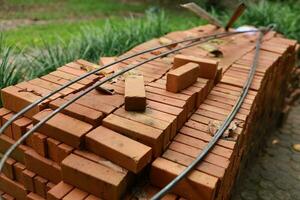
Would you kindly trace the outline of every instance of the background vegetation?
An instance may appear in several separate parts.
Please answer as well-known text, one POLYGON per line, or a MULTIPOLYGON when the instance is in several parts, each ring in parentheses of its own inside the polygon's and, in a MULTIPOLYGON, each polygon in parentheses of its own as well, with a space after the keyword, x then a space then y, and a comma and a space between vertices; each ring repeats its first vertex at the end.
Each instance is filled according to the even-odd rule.
MULTIPOLYGON (((121 1, 113 0, 39 0, 0 0, 0 27, 1 31, 0 48, 0 88, 28 79, 40 76, 68 62, 81 58, 97 63, 100 56, 107 56, 118 55, 138 44, 171 31, 188 28, 207 23, 177 6, 185 1, 176 0, 152 1, 125 0, 121 1)), ((296 0, 274 1, 266 1, 248 2, 248 9, 241 19, 237 22, 236 26, 246 24, 258 26, 265 26, 271 23, 276 23, 278 31, 289 37, 300 41, 300 2, 296 0)), ((225 23, 228 19, 236 1, 197 0, 197 2, 205 7, 225 23)))

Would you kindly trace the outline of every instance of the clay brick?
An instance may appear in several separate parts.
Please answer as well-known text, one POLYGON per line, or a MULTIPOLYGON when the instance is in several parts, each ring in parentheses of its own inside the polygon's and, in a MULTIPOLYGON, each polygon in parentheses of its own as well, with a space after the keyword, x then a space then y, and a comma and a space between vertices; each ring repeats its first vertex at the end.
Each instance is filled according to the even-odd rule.
POLYGON ((187 115, 185 111, 183 109, 168 105, 153 101, 147 100, 147 107, 151 108, 152 109, 161 111, 166 113, 171 114, 177 117, 177 130, 181 128, 185 122, 186 121, 187 115))
POLYGON ((63 160, 62 165, 62 172, 63 180, 83 190, 95 195, 95 196, 110 199, 119 199, 125 191, 127 187, 128 181, 128 177, 123 174, 117 172, 98 163, 96 163, 78 156, 74 154, 70 154, 67 158, 63 160))
POLYGON ((75 188, 62 199, 64 200, 72 200, 76 199, 77 200, 81 200, 85 199, 88 195, 89 194, 83 191, 78 189, 79 188, 75 188))
MULTIPOLYGON (((173 188, 173 192, 182 196, 189 199, 214 199, 216 190, 218 183, 218 179, 214 177, 198 171, 194 170, 188 176, 182 180, 173 188)), ((159 187, 163 187, 167 184, 183 171, 185 167, 176 163, 166 160, 162 158, 157 158, 152 164, 150 175, 150 179, 151 183, 159 187)))
MULTIPOLYGON (((76 119, 68 116, 61 113, 59 113, 56 115, 44 124, 38 129, 38 131, 48 136, 52 137, 69 145, 73 147, 78 148, 82 145, 83 137, 88 131, 92 129, 92 125, 86 123, 76 119)), ((40 121, 45 117, 52 113, 52 110, 48 109, 46 109, 34 116, 34 123, 36 123, 40 121)))
POLYGON ((164 139, 163 137, 163 142, 164 148, 167 147, 168 144, 170 140, 171 128, 171 124, 167 122, 156 119, 148 116, 143 113, 137 112, 130 112, 126 111, 123 107, 115 111, 114 114, 127 119, 144 124, 145 125, 158 129, 163 131, 164 139))
MULTIPOLYGON (((58 84, 62 86, 63 85, 67 84, 69 81, 69 80, 61 78, 61 77, 54 76, 50 74, 48 74, 39 78, 42 78, 40 79, 46 80, 50 82, 58 84)), ((68 87, 74 90, 79 90, 84 88, 85 86, 83 84, 77 83, 75 83, 71 85, 68 87)))
POLYGON ((60 200, 70 192, 74 187, 64 182, 60 182, 50 190, 47 193, 47 200, 60 200))
POLYGON ((23 185, 20 184, 16 182, 11 180, 2 174, 1 176, 0 174, 0 189, 6 193, 7 193, 12 196, 16 198, 17 199, 26 199, 27 192, 23 185))
POLYGON ((215 78, 217 71, 218 65, 218 61, 212 60, 213 59, 201 58, 192 56, 180 55, 181 54, 174 56, 174 61, 173 68, 177 68, 187 63, 191 62, 199 64, 200 70, 199 75, 200 73, 200 77, 210 79, 215 79, 215 78))
MULTIPOLYGON (((38 78, 28 81, 30 83, 37 86, 47 89, 51 91, 55 91, 56 89, 60 88, 60 85, 55 83, 38 78)), ((69 94, 73 92, 74 92, 74 90, 67 87, 67 88, 64 89, 58 92, 60 94, 64 96, 69 94)))
MULTIPOLYGON (((10 126, 8 127, 4 130, 4 134, 11 138, 13 138, 12 125, 8 125, 10 126)), ((2 117, 2 124, 5 124, 9 119, 13 117, 14 114, 12 113, 10 113, 2 117)))
POLYGON ((57 146, 58 158, 57 162, 59 163, 63 162, 61 161, 66 158, 74 149, 74 148, 70 146, 63 143, 61 144, 60 144, 57 146))
POLYGON ((164 136, 162 131, 143 124, 126 119, 113 114, 111 114, 103 120, 103 126, 104 126, 125 135, 146 145, 151 147, 153 151, 154 156, 156 157, 160 155, 162 151, 163 146, 163 142, 164 136))
POLYGON ((168 105, 169 105, 184 109, 184 112, 187 112, 187 102, 177 99, 175 99, 168 97, 152 93, 148 92, 147 91, 146 98, 147 96, 147 101, 149 100, 161 103, 168 105))
MULTIPOLYGON (((105 95, 97 94, 99 95, 93 94, 86 94, 75 102, 76 103, 89 108, 102 112, 106 114, 110 114, 112 112, 116 109, 116 106, 109 104, 107 104, 107 102, 111 102, 112 103, 117 101, 115 100, 117 99, 113 97, 121 98, 121 96, 119 95, 105 95), (103 100, 105 96, 110 98, 106 98, 103 102, 103 100)), ((68 100, 69 100, 75 97, 75 95, 69 95, 64 98, 68 100)), ((120 102, 118 101, 116 102, 118 103, 120 102)), ((122 105, 122 103, 119 104, 122 105)))
POLYGON ((55 184, 49 181, 46 186, 46 190, 48 191, 52 189, 55 185, 55 184))
POLYGON ((61 170, 60 166, 53 161, 50 160, 43 157, 38 154, 33 150, 29 150, 25 152, 25 162, 26 168, 49 180, 53 182, 53 183, 57 183, 61 181, 61 170))
MULTIPOLYGON (((132 196, 128 198, 128 200, 139 199, 151 199, 158 191, 159 193, 159 188, 157 188, 149 184, 145 185, 147 186, 144 186, 137 191, 139 192, 135 192, 137 193, 130 195, 132 196)), ((160 199, 165 200, 176 200, 177 198, 177 196, 173 194, 166 194, 165 196, 160 199)))
POLYGON ((47 147, 48 157, 52 160, 56 162, 58 162, 59 159, 57 158, 59 157, 58 154, 58 145, 62 144, 61 143, 61 142, 52 138, 48 137, 47 140, 47 147))
MULTIPOLYGON (((199 155, 202 150, 191 146, 174 141, 170 144, 169 149, 195 158, 199 155)), ((229 162, 230 163, 228 159, 217 155, 210 153, 204 158, 204 161, 206 161, 210 163, 221 167, 225 169, 229 166, 229 162)))
POLYGON ((32 192, 28 194, 26 198, 26 200, 44 200, 44 198, 40 196, 39 195, 32 192))
MULTIPOLYGON (((58 71, 51 72, 50 75, 51 75, 65 79, 69 81, 73 80, 79 77, 76 76, 62 71, 56 70, 58 71)), ((89 86, 93 84, 93 81, 89 79, 85 78, 77 82, 79 83, 85 86, 85 87, 89 86)))
POLYGON ((23 172, 26 168, 25 165, 24 165, 21 163, 16 163, 15 162, 14 167, 15 180, 23 185, 24 185, 24 181, 23 172))
POLYGON ((34 184, 35 192, 42 197, 46 198, 46 192, 47 194, 46 185, 48 181, 44 178, 40 176, 35 176, 34 179, 34 184))
MULTIPOLYGON (((12 158, 19 162, 24 163, 24 155, 26 150, 31 149, 28 147, 23 145, 19 145, 13 152, 11 155, 12 158)), ((9 147, 15 143, 16 142, 7 136, 5 135, 0 135, 0 153, 5 153, 9 147)))
MULTIPOLYGON (((86 122, 93 125, 94 126, 100 125, 101 122, 104 117, 104 115, 102 112, 86 107, 76 103, 73 103, 63 110, 62 113, 63 113, 70 116, 82 121, 86 122)), ((59 98, 49 103, 50 108, 55 109, 56 109, 61 106, 67 102, 67 100, 59 98)))
POLYGON ((3 125, 2 121, 2 117, 10 113, 11 113, 11 111, 5 108, 0 108, 0 121, 1 127, 3 125))
POLYGON ((122 135, 115 132, 102 126, 100 126, 92 131, 86 135, 86 148, 91 151, 110 160, 115 163, 133 172, 137 173, 141 171, 151 160, 152 155, 151 152, 151 148, 122 135))
POLYGON ((13 167, 16 162, 14 159, 10 158, 8 158, 5 163, 3 167, 3 170, 2 171, 9 179, 14 180, 15 175, 14 173, 14 169, 13 167))
POLYGON ((16 140, 20 139, 21 137, 26 131, 27 126, 29 126, 32 122, 31 120, 25 117, 22 117, 22 118, 15 120, 12 124, 13 139, 16 140))
MULTIPOLYGON (((23 90, 15 86, 10 86, 1 90, 1 94, 3 105, 6 108, 15 112, 19 111, 23 108, 36 101, 40 99, 42 97, 36 95, 31 92, 20 92, 23 90)), ((45 107, 43 104, 39 104, 31 109, 31 110, 25 113, 24 115, 30 118, 31 117, 35 114, 37 113, 45 107)), ((49 102, 49 100, 44 100, 45 103, 49 102)))
POLYGON ((44 135, 40 133, 36 132, 34 132, 31 136, 31 141, 33 146, 32 147, 38 154, 44 157, 47 157, 48 153, 47 155, 47 136, 44 135))
MULTIPOLYGON (((78 77, 83 75, 86 74, 86 71, 82 70, 80 70, 66 66, 63 66, 56 69, 59 71, 60 71, 73 75, 78 77)), ((91 74, 93 75, 91 75, 85 78, 89 80, 94 81, 98 79, 99 79, 99 77, 95 75, 91 74)))
MULTIPOLYGON (((202 172, 213 176, 221 179, 224 177, 225 173, 225 169, 221 167, 215 165, 205 161, 203 161, 201 162, 194 168, 202 172)), ((169 150, 166 150, 162 156, 162 157, 166 159, 183 165, 186 166, 190 165, 194 160, 194 158, 172 150, 168 149, 169 150)))
POLYGON ((110 64, 116 61, 117 57, 100 57, 99 61, 99 65, 103 66, 106 65, 110 64))
POLYGON ((12 196, 8 194, 3 194, 1 197, 5 200, 14 200, 16 199, 12 196))
POLYGON ((145 89, 143 76, 137 76, 131 75, 125 78, 125 109, 129 111, 144 111, 146 106, 146 94, 145 89))
POLYGON ((189 63, 171 71, 167 74, 167 79, 166 90, 171 92, 175 92, 176 93, 188 87, 194 83, 199 75, 199 65, 194 63, 189 63))
POLYGON ((87 195, 89 196, 84 199, 86 200, 101 200, 101 199, 93 195, 87 195))
POLYGON ((34 178, 36 175, 35 173, 27 169, 26 168, 23 172, 24 188, 25 186, 26 190, 33 192, 35 192, 34 183, 34 178))

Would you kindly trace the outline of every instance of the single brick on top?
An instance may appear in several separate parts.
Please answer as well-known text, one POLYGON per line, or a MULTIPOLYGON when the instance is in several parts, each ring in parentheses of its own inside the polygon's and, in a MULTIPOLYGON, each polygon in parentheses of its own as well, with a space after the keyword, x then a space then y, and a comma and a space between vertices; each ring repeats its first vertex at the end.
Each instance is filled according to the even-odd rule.
POLYGON ((125 80, 125 109, 129 111, 144 111, 146 107, 146 95, 143 76, 129 75, 131 76, 126 77, 125 80))
POLYGON ((168 73, 167 76, 166 90, 171 92, 175 92, 176 93, 188 87, 197 81, 197 79, 199 75, 199 65, 195 63, 188 63, 173 70, 168 73))

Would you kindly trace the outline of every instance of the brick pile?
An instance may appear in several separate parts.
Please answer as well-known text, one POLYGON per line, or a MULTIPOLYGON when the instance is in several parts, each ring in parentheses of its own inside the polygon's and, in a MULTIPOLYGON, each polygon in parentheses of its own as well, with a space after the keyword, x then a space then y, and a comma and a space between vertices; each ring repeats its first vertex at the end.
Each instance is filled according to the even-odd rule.
MULTIPOLYGON (((219 50, 223 53, 223 57, 214 57, 201 45, 186 49, 166 57, 152 61, 102 86, 115 91, 114 95, 108 95, 95 90, 81 98, 51 119, 28 138, 24 144, 20 145, 8 160, 0 177, 0 193, 4 199, 46 199, 51 200, 66 199, 148 199, 177 175, 197 156, 212 137, 213 133, 209 131, 210 124, 224 120, 240 95, 243 84, 247 77, 254 54, 256 35, 237 35, 216 41, 210 45, 218 45, 219 50), (125 79, 133 75, 140 75, 144 77, 146 97, 146 107, 144 112, 127 111, 124 104, 125 79), (181 88, 174 93, 167 90, 167 74, 179 66, 186 64, 200 66, 200 73, 204 75, 196 78, 185 89, 181 88), (143 185, 136 184, 148 177, 143 185), (203 68, 204 62, 210 65, 203 68)), ((284 105, 284 98, 288 91, 286 84, 290 78, 290 74, 294 69, 296 41, 285 39, 272 32, 265 35, 257 70, 250 90, 234 121, 236 127, 220 140, 193 172, 175 187, 172 194, 168 194, 164 199, 229 199, 232 187, 248 155, 270 127, 274 125, 284 105)), ((1 91, 4 107, 0 109, 1 124, 5 123, 13 114, 63 84, 85 73, 93 64, 83 60, 79 60, 68 64, 45 76, 6 88, 1 91)), ((113 73, 119 69, 139 62, 170 49, 164 48, 128 60, 102 72, 84 79, 48 99, 14 122, 0 137, 0 152, 4 153, 7 148, 24 133, 54 110, 99 80, 105 75, 113 73)), ((170 33, 161 38, 151 40, 132 49, 121 57, 166 43, 213 33, 218 31, 213 25, 207 25, 189 30, 170 33)), ((116 58, 101 58, 100 66, 111 62, 116 58)))

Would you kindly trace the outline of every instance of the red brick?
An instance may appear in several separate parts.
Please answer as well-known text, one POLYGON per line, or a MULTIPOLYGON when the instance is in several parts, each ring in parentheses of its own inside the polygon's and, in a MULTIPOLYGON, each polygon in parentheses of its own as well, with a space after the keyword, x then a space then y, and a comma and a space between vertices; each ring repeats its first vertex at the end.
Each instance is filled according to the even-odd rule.
POLYGON ((158 129, 163 131, 163 142, 164 148, 167 146, 170 140, 171 128, 171 124, 167 122, 156 119, 148 116, 143 113, 137 112, 130 112, 126 111, 123 107, 115 111, 114 114, 127 119, 144 124, 145 125, 158 129))
MULTIPOLYGON (((158 191, 159 193, 159 188, 157 188, 149 184, 148 184, 139 189, 137 193, 136 191, 132 196, 128 198, 128 200, 137 199, 151 199, 158 191)), ((165 196, 160 199, 165 200, 176 200, 177 198, 177 196, 173 194, 166 194, 165 196)))
POLYGON ((109 128, 125 135, 146 145, 151 147, 153 151, 155 157, 159 156, 161 154, 163 146, 163 142, 164 136, 162 131, 140 123, 123 118, 113 114, 111 114, 103 120, 103 126, 109 128))
MULTIPOLYGON (((38 78, 28 81, 30 83, 37 86, 47 89, 51 91, 54 91, 61 87, 59 84, 53 83, 49 81, 44 80, 39 78, 38 78)), ((69 94, 73 92, 74 92, 74 90, 70 88, 68 88, 68 87, 58 92, 60 94, 64 96, 69 94)))
POLYGON ((76 199, 77 200, 81 200, 85 199, 88 195, 89 194, 83 191, 78 189, 79 188, 75 188, 67 194, 63 199, 64 200, 72 200, 76 199))
POLYGON ((87 149, 99 155, 111 160, 113 162, 133 172, 137 173, 143 169, 151 160, 152 155, 151 152, 151 148, 124 136, 104 127, 100 126, 92 131, 86 135, 86 145, 87 149))
MULTIPOLYGON (((65 79, 64 79, 60 77, 54 76, 50 74, 48 74, 39 78, 42 78, 40 79, 46 80, 50 82, 58 84, 62 86, 63 85, 67 84, 70 81, 65 79)), ((68 87, 75 90, 79 90, 84 88, 85 86, 82 84, 79 83, 75 83, 71 85, 68 87)))
POLYGON ((23 185, 20 184, 16 182, 11 180, 2 174, 1 176, 0 174, 0 190, 1 190, 16 198, 17 199, 26 199, 27 192, 23 185))
POLYGON ((27 169, 25 169, 24 171, 23 169, 23 174, 24 186, 26 189, 27 190, 33 192, 35 192, 34 183, 34 178, 36 175, 35 173, 27 169))
POLYGON ((144 81, 143 76, 139 76, 131 75, 125 78, 125 109, 129 111, 144 111, 146 106, 146 94, 144 85, 144 81))
POLYGON ((62 144, 61 143, 61 142, 52 138, 48 137, 47 140, 47 147, 48 157, 52 160, 56 162, 58 162, 59 159, 57 158, 59 157, 58 152, 58 145, 62 144))
POLYGON ((16 199, 12 196, 8 194, 3 194, 1 197, 5 200, 14 200, 16 199))
POLYGON ((21 117, 23 118, 18 119, 12 123, 12 129, 13 135, 13 139, 16 140, 20 139, 20 138, 26 131, 27 126, 29 126, 32 122, 31 120, 25 117, 21 117))
MULTIPOLYGON (((62 113, 63 113, 70 116, 82 121, 86 122, 93 125, 94 126, 100 125, 101 122, 104 117, 104 114, 101 112, 81 105, 76 103, 73 103, 63 110, 62 113)), ((56 109, 61 106, 67 102, 67 100, 59 98, 49 103, 51 109, 56 109)))
POLYGON ((48 181, 44 178, 40 176, 35 176, 34 178, 34 182, 35 192, 40 196, 46 198, 46 192, 47 194, 46 185, 48 181))
POLYGON ((15 176, 13 165, 17 162, 14 159, 10 158, 8 158, 5 163, 2 171, 9 179, 14 180, 15 176))
POLYGON ((70 192, 74 187, 64 182, 61 182, 59 183, 50 190, 47 193, 47 200, 60 200, 70 192))
MULTIPOLYGON (((24 155, 26 150, 31 149, 28 147, 23 145, 19 145, 13 152, 11 155, 12 158, 19 162, 24 163, 24 155)), ((1 153, 5 153, 9 147, 15 143, 16 142, 7 136, 5 135, 0 135, 0 151, 1 153)))
POLYGON ((70 154, 67 158, 63 160, 62 165, 62 172, 63 180, 69 183, 94 195, 98 197, 102 197, 108 199, 119 199, 125 191, 127 187, 128 181, 128 176, 126 176, 102 165, 83 158, 78 156, 74 154, 70 154))
MULTIPOLYGON (((76 119, 68 116, 61 113, 59 113, 56 115, 44 124, 38 129, 38 131, 48 136, 52 137, 73 147, 78 148, 82 145, 83 137, 88 131, 92 129, 92 125, 86 123, 76 119)), ((34 122, 36 123, 40 121, 45 117, 52 113, 52 110, 48 109, 46 109, 34 116, 34 122)))
MULTIPOLYGON (((62 78, 63 79, 67 79, 65 80, 71 81, 79 77, 76 76, 68 73, 62 72, 64 71, 57 71, 59 70, 52 72, 49 74, 51 75, 62 78)), ((86 87, 94 83, 93 82, 93 81, 89 79, 85 78, 77 82, 78 83, 84 85, 86 87)))
POLYGON ((39 195, 32 192, 28 194, 26 198, 26 200, 44 200, 44 198, 40 196, 39 195))
POLYGON ((167 79, 166 90, 171 92, 175 92, 176 93, 188 87, 194 83, 196 82, 197 78, 199 75, 199 65, 194 63, 188 63, 175 69, 171 71, 167 74, 167 79))
POLYGON ((31 136, 31 141, 33 146, 32 147, 38 154, 44 157, 47 157, 47 136, 44 135, 40 133, 36 132, 34 132, 31 136))
MULTIPOLYGON (((213 176, 221 179, 224 177, 225 173, 225 169, 221 167, 215 165, 205 161, 203 161, 201 162, 194 168, 202 172, 213 176)), ((194 158, 172 150, 168 149, 169 150, 166 150, 162 156, 164 158, 173 162, 175 162, 183 165, 186 166, 190 165, 194 160, 194 158)))
MULTIPOLYGON (((4 134, 11 138, 13 138, 12 125, 8 125, 10 126, 8 127, 4 130, 4 134)), ((2 117, 2 124, 5 124, 8 120, 14 116, 14 114, 12 113, 10 113, 2 117)))
MULTIPOLYGON (((193 147, 174 141, 170 144, 169 149, 195 158, 201 153, 202 149, 200 149, 193 147)), ((229 166, 229 162, 230 163, 228 159, 211 153, 209 153, 204 159, 204 161, 206 161, 210 163, 221 167, 225 169, 229 166)))
MULTIPOLYGON (((1 94, 3 105, 6 108, 15 112, 19 111, 30 104, 40 99, 42 97, 37 95, 30 92, 20 92, 23 90, 15 86, 10 86, 8 87, 1 90, 1 94)), ((43 104, 39 104, 31 109, 31 110, 25 113, 24 115, 30 118, 31 117, 35 114, 37 113, 45 107, 43 104)), ((45 103, 49 102, 49 100, 44 100, 45 103)))
MULTIPOLYGON (((78 77, 86 74, 86 71, 84 70, 79 70, 71 67, 65 66, 63 66, 56 69, 59 71, 60 71, 73 75, 78 77)), ((98 80, 96 79, 99 79, 99 77, 95 75, 91 74, 93 75, 91 75, 85 78, 92 81, 98 80)))
POLYGON ((147 96, 147 101, 149 100, 159 102, 164 104, 173 106, 184 109, 184 112, 187 112, 187 102, 177 99, 175 99, 168 97, 152 93, 148 92, 147 91, 146 98, 147 96))
POLYGON ((2 117, 10 113, 11 113, 11 111, 5 108, 0 108, 0 121, 1 127, 3 125, 2 122, 2 117))
POLYGON ((200 70, 199 75, 200 73, 200 77, 210 79, 215 79, 216 73, 217 73, 218 61, 212 60, 213 59, 201 58, 192 56, 180 55, 181 54, 174 56, 174 61, 173 68, 177 68, 187 63, 192 62, 199 64, 200 70))
POLYGON ((71 154, 74 149, 74 148, 70 146, 63 143, 61 144, 60 144, 57 146, 58 158, 57 162, 60 163, 61 163, 63 159, 64 159, 70 154, 71 154))
POLYGON ((46 186, 46 190, 48 191, 52 189, 55 185, 55 184, 49 181, 46 186))
POLYGON ((152 109, 161 111, 166 113, 171 114, 177 117, 177 129, 180 129, 185 122, 187 117, 185 110, 172 106, 163 104, 158 102, 147 100, 147 107, 151 108, 152 109))
POLYGON ((16 163, 15 162, 14 167, 15 180, 23 185, 24 185, 24 180, 23 171, 26 169, 25 165, 24 165, 21 163, 16 163))
MULTIPOLYGON (((218 179, 204 173, 194 170, 185 178, 178 183, 172 190, 173 192, 182 196, 189 199, 197 199, 201 200, 208 199, 214 199, 218 181, 218 179)), ((150 175, 150 179, 151 183, 159 187, 163 187, 167 184, 183 171, 185 167, 176 163, 166 160, 162 158, 157 158, 152 164, 150 175)))
POLYGON ((84 199, 86 200, 101 200, 101 199, 93 195, 87 195, 89 196, 84 199))
MULTIPOLYGON (((76 103, 89 108, 102 112, 106 114, 110 114, 114 110, 122 104, 120 100, 121 96, 116 94, 117 95, 107 95, 91 93, 89 94, 87 94, 82 97, 75 102, 76 103), (116 103, 120 104, 118 106, 114 105, 110 105, 113 104, 115 104, 116 103)), ((77 95, 69 95, 64 99, 70 100, 76 96, 77 95)), ((123 97, 122 100, 123 101, 124 101, 123 97)))
POLYGON ((53 161, 50 160, 43 157, 38 154, 33 150, 27 150, 25 154, 25 158, 26 168, 49 180, 53 182, 53 183, 57 183, 61 181, 61 170, 60 166, 53 161))

